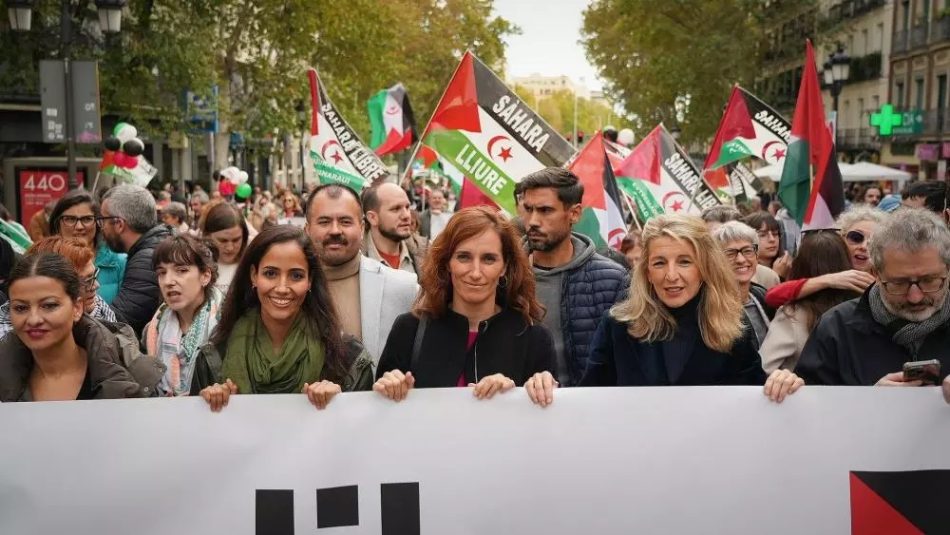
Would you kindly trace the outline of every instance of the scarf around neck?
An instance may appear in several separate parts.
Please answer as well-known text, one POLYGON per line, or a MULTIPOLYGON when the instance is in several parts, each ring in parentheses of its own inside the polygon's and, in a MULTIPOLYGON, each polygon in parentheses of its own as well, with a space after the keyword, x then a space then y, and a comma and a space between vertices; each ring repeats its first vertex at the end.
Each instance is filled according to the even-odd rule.
POLYGON ((869 302, 873 318, 878 323, 884 326, 891 335, 894 342, 908 349, 915 358, 926 337, 938 329, 946 325, 950 318, 950 298, 945 298, 941 307, 930 317, 920 322, 912 322, 898 317, 886 309, 881 292, 881 288, 879 284, 874 284, 869 293, 869 302))
POLYGON ((163 395, 172 396, 189 395, 198 349, 207 342, 219 319, 219 307, 223 297, 215 287, 207 300, 198 309, 187 332, 182 334, 177 314, 165 304, 161 305, 157 314, 158 320, 156 331, 157 336, 156 355, 165 365, 167 370, 159 386, 159 390, 163 395))
POLYGON ((319 380, 323 369, 325 356, 324 347, 317 333, 313 333, 303 313, 298 313, 281 347, 276 352, 262 320, 259 309, 255 308, 246 312, 236 323, 228 339, 226 355, 222 367, 223 376, 232 380, 239 387, 239 393, 300 393, 304 383, 319 380))

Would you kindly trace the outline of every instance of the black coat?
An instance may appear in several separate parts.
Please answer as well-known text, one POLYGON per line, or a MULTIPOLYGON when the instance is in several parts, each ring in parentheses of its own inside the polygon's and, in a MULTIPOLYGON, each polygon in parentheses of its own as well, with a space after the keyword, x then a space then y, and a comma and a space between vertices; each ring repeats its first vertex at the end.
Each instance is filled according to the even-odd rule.
POLYGON ((902 371, 904 362, 935 359, 941 361, 941 381, 950 371, 950 324, 929 334, 915 356, 908 349, 894 342, 887 328, 874 320, 870 307, 868 290, 860 297, 840 304, 823 314, 805 345, 795 371, 808 384, 864 386, 871 386, 887 374, 902 371))
POLYGON ((728 385, 763 385, 766 377, 761 365, 761 359, 753 344, 754 336, 750 329, 745 329, 743 337, 737 342, 730 353, 722 353, 706 347, 700 335, 696 309, 699 301, 699 297, 672 312, 677 321, 677 330, 672 340, 660 342, 648 342, 632 339, 627 330, 628 324, 619 322, 607 313, 600 324, 591 346, 587 369, 579 386, 671 386, 728 385))
POLYGON ((541 324, 528 325, 519 313, 507 308, 479 324, 479 333, 471 352, 467 348, 469 323, 467 318, 450 310, 441 318, 429 318, 422 342, 418 361, 414 367, 411 362, 415 338, 420 320, 410 313, 399 315, 395 321, 380 358, 376 378, 391 370, 411 371, 416 379, 415 387, 452 387, 457 385, 459 377, 464 373, 466 383, 474 383, 487 376, 500 373, 511 379, 520 386, 535 373, 554 370, 554 348, 550 332, 541 324))
POLYGON ((117 320, 132 327, 136 334, 140 336, 145 326, 152 318, 162 300, 156 273, 152 266, 155 247, 163 240, 172 235, 171 228, 165 225, 158 225, 141 236, 129 250, 123 281, 111 305, 116 314, 117 320))

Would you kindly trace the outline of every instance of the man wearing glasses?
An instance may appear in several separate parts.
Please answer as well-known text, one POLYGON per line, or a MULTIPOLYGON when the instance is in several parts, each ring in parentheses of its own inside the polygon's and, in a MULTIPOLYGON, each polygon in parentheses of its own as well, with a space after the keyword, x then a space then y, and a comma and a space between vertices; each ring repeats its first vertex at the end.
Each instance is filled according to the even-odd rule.
POLYGON ((895 212, 879 227, 869 247, 875 282, 860 298, 840 304, 823 315, 806 344, 795 372, 809 384, 844 385, 919 386, 935 382, 906 376, 903 371, 905 363, 937 359, 941 365, 935 381, 943 381, 950 370, 950 300, 948 296, 948 269, 950 265, 950 231, 941 219, 927 210, 906 209, 895 212))
POLYGON ((171 236, 171 229, 165 225, 158 224, 154 199, 144 187, 128 184, 120 184, 107 191, 101 204, 101 216, 96 218, 106 244, 114 251, 128 253, 124 277, 121 285, 111 305, 115 312, 118 320, 131 326, 137 335, 141 335, 142 329, 151 319, 161 302, 161 297, 156 274, 152 267, 152 259, 155 247, 165 238, 171 236))

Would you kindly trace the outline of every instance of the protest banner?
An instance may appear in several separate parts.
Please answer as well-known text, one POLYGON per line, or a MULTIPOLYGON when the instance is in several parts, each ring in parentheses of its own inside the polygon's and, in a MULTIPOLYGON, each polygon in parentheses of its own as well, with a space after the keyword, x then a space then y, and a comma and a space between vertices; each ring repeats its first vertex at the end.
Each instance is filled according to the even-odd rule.
POLYGON ((742 533, 799 534, 946 533, 946 505, 950 496, 950 411, 937 388, 806 387, 780 405, 769 402, 756 387, 563 388, 549 408, 532 406, 521 388, 481 402, 467 389, 415 390, 399 404, 372 393, 341 394, 323 411, 314 410, 303 395, 235 396, 221 413, 212 413, 201 398, 0 404, 0 421, 6 437, 0 463, 0 534, 113 534, 224 533, 232 535, 311 533, 413 534, 742 533))
POLYGON ((386 178, 389 174, 388 170, 373 150, 366 146, 356 133, 343 118, 328 97, 325 89, 315 69, 311 68, 308 72, 311 101, 311 133, 309 145, 309 155, 314 165, 314 169, 321 184, 334 183, 341 183, 359 192, 364 188, 386 178))

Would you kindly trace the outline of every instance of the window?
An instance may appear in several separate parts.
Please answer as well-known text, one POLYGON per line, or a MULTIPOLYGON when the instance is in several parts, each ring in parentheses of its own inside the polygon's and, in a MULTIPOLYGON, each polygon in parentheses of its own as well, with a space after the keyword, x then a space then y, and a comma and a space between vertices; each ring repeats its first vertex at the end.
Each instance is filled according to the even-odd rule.
POLYGON ((865 106, 865 102, 864 98, 859 98, 858 100, 857 119, 856 124, 863 124, 864 115, 866 111, 865 106))
POLYGON ((878 23, 876 28, 874 44, 874 51, 879 52, 883 50, 884 23, 878 23))
POLYGON ((867 29, 863 29, 861 33, 861 48, 864 56, 870 53, 869 33, 867 29))
POLYGON ((915 81, 915 107, 920 110, 924 109, 924 82, 923 78, 917 78, 915 81))
POLYGON ((879 96, 876 95, 872 97, 872 111, 876 112, 876 111, 880 109, 880 100, 879 96))
POLYGON ((895 92, 895 101, 896 107, 901 109, 905 106, 904 93, 904 81, 900 81, 896 83, 895 92))
POLYGON ((942 74, 937 77, 937 97, 936 108, 939 110, 945 110, 947 103, 947 74, 942 74))

